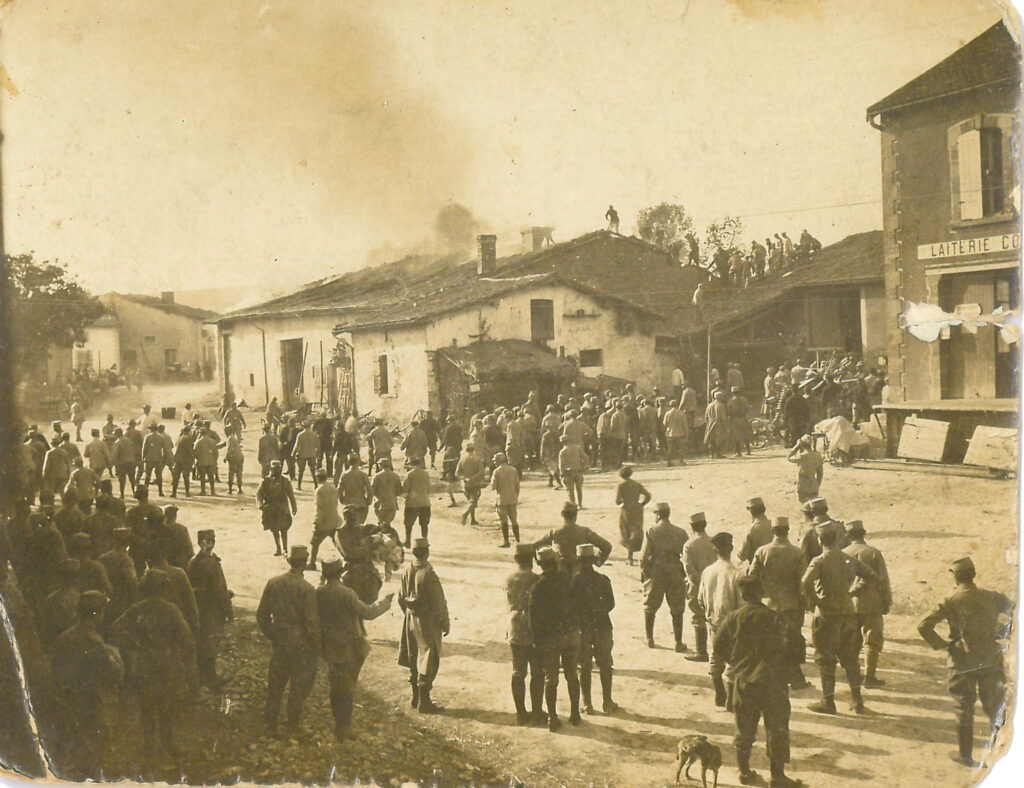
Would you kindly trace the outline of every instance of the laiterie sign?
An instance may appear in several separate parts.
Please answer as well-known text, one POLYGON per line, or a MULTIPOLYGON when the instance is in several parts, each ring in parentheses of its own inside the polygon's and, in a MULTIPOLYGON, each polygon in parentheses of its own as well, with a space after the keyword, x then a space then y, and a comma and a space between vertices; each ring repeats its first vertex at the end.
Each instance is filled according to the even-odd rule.
POLYGON ((944 241, 917 246, 917 256, 919 260, 934 259, 979 255, 996 254, 1020 251, 1021 237, 1019 233, 1014 233, 994 236, 944 241))

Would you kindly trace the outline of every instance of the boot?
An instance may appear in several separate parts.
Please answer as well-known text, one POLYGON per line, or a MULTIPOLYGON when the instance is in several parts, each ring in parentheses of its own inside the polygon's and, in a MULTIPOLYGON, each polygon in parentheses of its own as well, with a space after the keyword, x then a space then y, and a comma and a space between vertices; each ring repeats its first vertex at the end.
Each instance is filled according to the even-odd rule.
POLYGON ((444 711, 443 707, 434 704, 430 697, 430 688, 422 686, 419 690, 419 697, 418 710, 424 714, 437 714, 444 711))
POLYGON ((737 751, 737 762, 739 774, 739 782, 743 785, 757 785, 760 781, 759 775, 750 768, 750 752, 743 752, 737 751))
POLYGON ((858 714, 863 714, 865 711, 865 707, 860 687, 851 687, 851 698, 852 702, 851 705, 854 712, 858 714))
POLYGON ((696 653, 692 655, 689 655, 685 658, 690 661, 701 662, 708 662, 709 660, 707 649, 707 645, 708 637, 706 628, 695 629, 696 653))
POLYGON ((876 677, 876 672, 880 653, 878 649, 870 648, 866 650, 865 667, 865 677, 863 682, 863 686, 869 688, 879 688, 884 686, 885 682, 876 677))
POLYGON ((591 692, 592 686, 592 672, 588 669, 580 669, 580 687, 582 698, 583 713, 594 714, 594 708, 592 702, 591 692))
POLYGON ((420 695, 418 683, 418 675, 416 671, 411 671, 410 676, 410 683, 412 691, 411 707, 414 709, 418 708, 420 695))
POLYGON ((728 681, 726 684, 726 701, 725 708, 729 713, 733 712, 734 706, 734 689, 735 685, 733 681, 728 681))
POLYGON ((524 726, 528 724, 529 720, 529 716, 526 710, 525 699, 526 690, 525 685, 525 680, 514 676, 511 681, 511 691, 514 703, 516 709, 517 725, 524 726))
POLYGON ((552 733, 561 727, 561 723, 557 715, 557 686, 545 686, 545 697, 548 715, 548 728, 552 733))
POLYGON ((726 705, 728 697, 723 677, 720 675, 712 675, 712 680, 715 693, 715 705, 718 707, 724 708, 726 705))
POLYGON ((654 648, 654 637, 653 635, 655 619, 655 614, 651 612, 645 612, 645 628, 647 644, 648 648, 654 648))
POLYGON ((799 784, 799 782, 788 777, 784 772, 785 762, 780 759, 775 759, 770 762, 771 775, 770 788, 793 788, 799 784))
POLYGON ((821 676, 821 680, 823 697, 808 707, 809 710, 816 713, 833 714, 837 713, 834 697, 835 689, 835 674, 823 672, 821 676))
POLYGON ((687 649, 683 641, 683 617, 682 613, 672 613, 671 616, 673 631, 675 642, 675 651, 678 653, 685 653, 687 649))
POLYGON ((600 678, 602 690, 603 710, 607 715, 618 710, 619 706, 612 700, 612 668, 603 666, 600 670, 600 678))
POLYGON ((973 768, 979 765, 973 758, 973 719, 966 722, 960 722, 957 729, 958 749, 958 753, 952 754, 952 759, 959 764, 973 768))

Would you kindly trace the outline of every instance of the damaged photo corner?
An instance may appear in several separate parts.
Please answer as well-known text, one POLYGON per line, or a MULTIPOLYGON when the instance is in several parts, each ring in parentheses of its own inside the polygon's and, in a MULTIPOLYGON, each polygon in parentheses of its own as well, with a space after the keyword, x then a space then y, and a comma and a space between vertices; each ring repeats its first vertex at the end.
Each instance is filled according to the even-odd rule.
POLYGON ((1019 728, 1021 176, 1021 13, 1006 0, 561 0, 389 0, 371 5, 327 0, 0 2, 0 785, 118 783, 489 786, 1012 786, 1023 762, 1019 728))

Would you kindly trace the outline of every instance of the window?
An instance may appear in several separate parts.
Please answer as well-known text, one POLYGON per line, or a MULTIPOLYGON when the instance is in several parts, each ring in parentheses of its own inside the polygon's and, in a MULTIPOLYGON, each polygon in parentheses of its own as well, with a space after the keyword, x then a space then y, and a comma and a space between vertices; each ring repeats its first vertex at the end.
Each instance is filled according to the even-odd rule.
POLYGON ((389 360, 387 354, 380 354, 377 358, 375 373, 375 393, 382 395, 388 395, 390 390, 389 369, 389 360))
POLYGON ((597 349, 580 350, 579 357, 580 367, 599 367, 603 366, 603 350, 599 348, 597 349))
POLYGON ((145 336, 143 341, 147 344, 154 344, 156 343, 156 339, 155 335, 151 335, 149 336, 145 336))
POLYGON ((254 388, 255 384, 255 378, 254 373, 250 373, 249 376, 249 386, 254 388))
POLYGON ((552 299, 532 299, 530 303, 531 311, 531 342, 543 344, 554 339, 554 305, 552 299))
POLYGON ((164 349, 164 360, 165 366, 170 366, 176 364, 176 349, 164 349))
POLYGON ((949 129, 948 138, 950 165, 952 222, 957 223, 996 218, 1010 218, 1015 214, 1009 198, 1014 187, 1013 166, 1010 147, 1013 136, 1013 117, 1006 115, 978 115, 949 129))

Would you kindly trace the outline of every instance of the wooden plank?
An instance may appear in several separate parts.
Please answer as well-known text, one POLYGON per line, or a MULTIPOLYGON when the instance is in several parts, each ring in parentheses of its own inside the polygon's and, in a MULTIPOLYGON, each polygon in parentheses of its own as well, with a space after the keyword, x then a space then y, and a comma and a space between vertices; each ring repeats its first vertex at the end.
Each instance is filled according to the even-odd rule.
POLYGON ((981 466, 1009 471, 1017 470, 1019 445, 1017 430, 1010 428, 1001 428, 978 425, 970 441, 964 460, 964 464, 981 466))
POLYGON ((910 416, 905 420, 900 436, 900 440, 897 455, 904 458, 942 462, 950 426, 948 422, 920 418, 916 416, 910 416))
POLYGON ((954 464, 932 463, 890 459, 878 460, 869 459, 853 461, 851 467, 862 469, 929 473, 937 475, 994 479, 1005 479, 1009 474, 1005 471, 987 468, 954 464))

